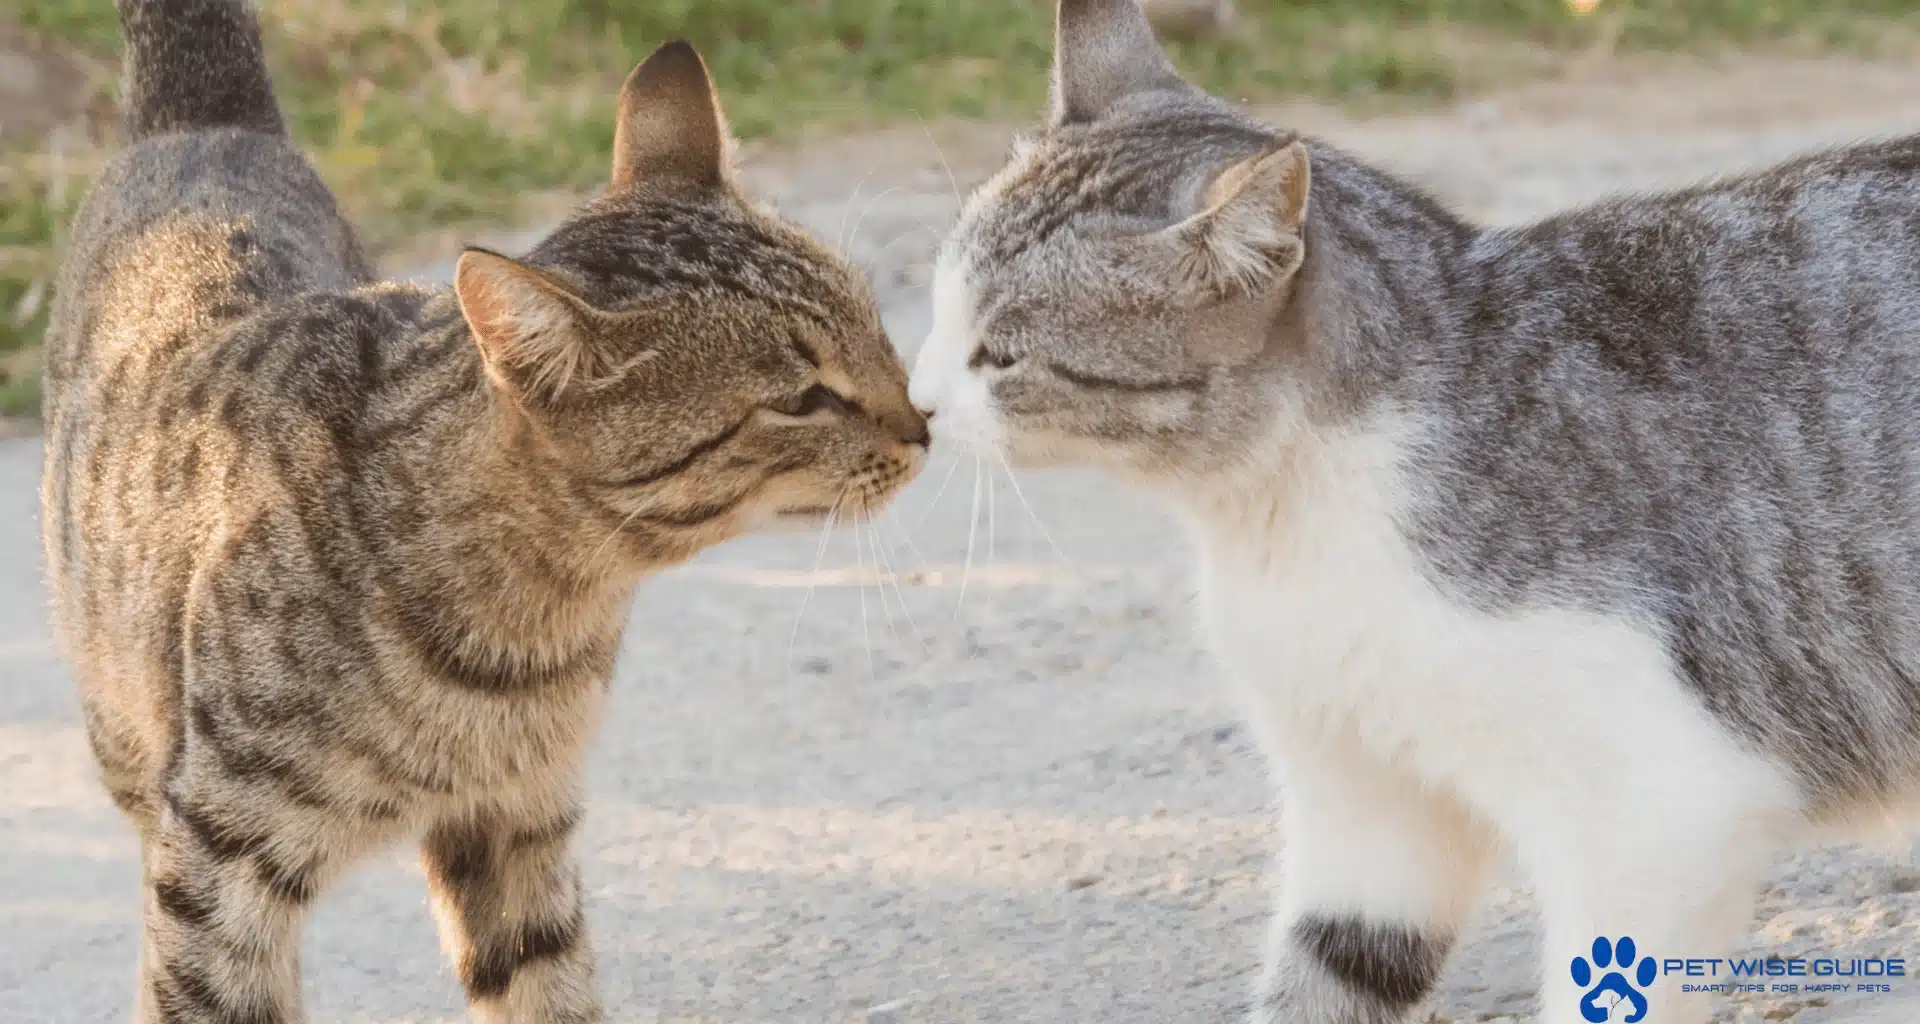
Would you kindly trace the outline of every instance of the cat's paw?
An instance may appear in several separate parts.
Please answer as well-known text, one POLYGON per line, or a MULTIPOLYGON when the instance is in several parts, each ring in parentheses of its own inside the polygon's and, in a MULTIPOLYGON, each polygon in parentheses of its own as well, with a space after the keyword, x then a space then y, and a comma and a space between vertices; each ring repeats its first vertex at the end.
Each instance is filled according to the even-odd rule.
POLYGON ((1594 1024, 1605 1024, 1612 1019, 1613 1010, 1624 1005, 1630 1009, 1628 1015, 1620 1018, 1623 1024, 1636 1024, 1646 1016, 1648 1004, 1642 989, 1651 985, 1657 974, 1657 963, 1652 956, 1639 957, 1634 940, 1624 936, 1614 942, 1605 937, 1596 938, 1592 947, 1592 963, 1584 956, 1575 957, 1570 967, 1572 980, 1578 986, 1586 990, 1580 1002, 1581 1017, 1594 1024), (1595 984, 1595 967, 1606 971, 1595 984), (1603 1004, 1602 999, 1610 995, 1615 998, 1603 1004))

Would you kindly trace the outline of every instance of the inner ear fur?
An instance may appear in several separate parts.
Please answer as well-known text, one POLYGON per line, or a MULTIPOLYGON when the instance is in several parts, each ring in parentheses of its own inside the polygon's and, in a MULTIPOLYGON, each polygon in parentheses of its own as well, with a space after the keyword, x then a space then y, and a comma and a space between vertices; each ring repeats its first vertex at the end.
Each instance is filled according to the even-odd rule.
POLYGON ((1222 296, 1249 294, 1284 284, 1298 268, 1305 256, 1304 228, 1311 180, 1310 159, 1306 145, 1296 139, 1232 164, 1216 176, 1202 194, 1200 211, 1162 232, 1161 243, 1169 248, 1181 271, 1200 286, 1222 296))
POLYGON ((461 253, 454 276, 454 291, 491 377, 520 396, 549 401, 613 372, 618 357, 603 344, 602 316, 556 277, 488 249, 470 248, 461 253))

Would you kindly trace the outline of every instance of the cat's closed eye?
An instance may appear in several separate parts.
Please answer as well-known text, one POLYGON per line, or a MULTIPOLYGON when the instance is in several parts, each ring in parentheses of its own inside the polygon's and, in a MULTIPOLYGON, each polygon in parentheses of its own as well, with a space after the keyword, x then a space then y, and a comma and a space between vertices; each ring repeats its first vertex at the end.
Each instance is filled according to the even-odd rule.
POLYGON ((1019 356, 1004 352, 994 351, 983 345, 975 349, 969 358, 968 365, 970 369, 977 369, 984 365, 1002 370, 1009 369, 1021 361, 1019 356))
POLYGON ((815 384, 802 393, 769 404, 770 409, 782 415, 793 417, 806 417, 822 411, 845 411, 849 402, 822 384, 815 384))

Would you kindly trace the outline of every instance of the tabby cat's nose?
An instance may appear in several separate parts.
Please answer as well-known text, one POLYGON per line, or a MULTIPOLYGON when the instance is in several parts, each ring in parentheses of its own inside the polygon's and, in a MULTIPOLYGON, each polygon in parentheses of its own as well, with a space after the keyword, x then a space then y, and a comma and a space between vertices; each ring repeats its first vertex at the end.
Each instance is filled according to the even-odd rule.
POLYGON ((933 415, 930 411, 920 410, 917 406, 913 408, 914 415, 909 425, 902 435, 902 439, 905 443, 925 447, 930 447, 931 439, 929 426, 933 415))

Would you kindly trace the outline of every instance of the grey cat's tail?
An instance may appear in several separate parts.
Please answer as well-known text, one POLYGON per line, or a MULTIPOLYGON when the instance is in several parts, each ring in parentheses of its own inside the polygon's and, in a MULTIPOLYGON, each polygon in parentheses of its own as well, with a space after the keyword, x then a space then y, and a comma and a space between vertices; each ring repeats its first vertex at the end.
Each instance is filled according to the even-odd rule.
POLYGON ((259 22, 251 0, 115 0, 127 51, 123 101, 129 142, 171 132, 219 128, 238 128, 272 134, 285 133, 284 122, 266 69, 259 22))

